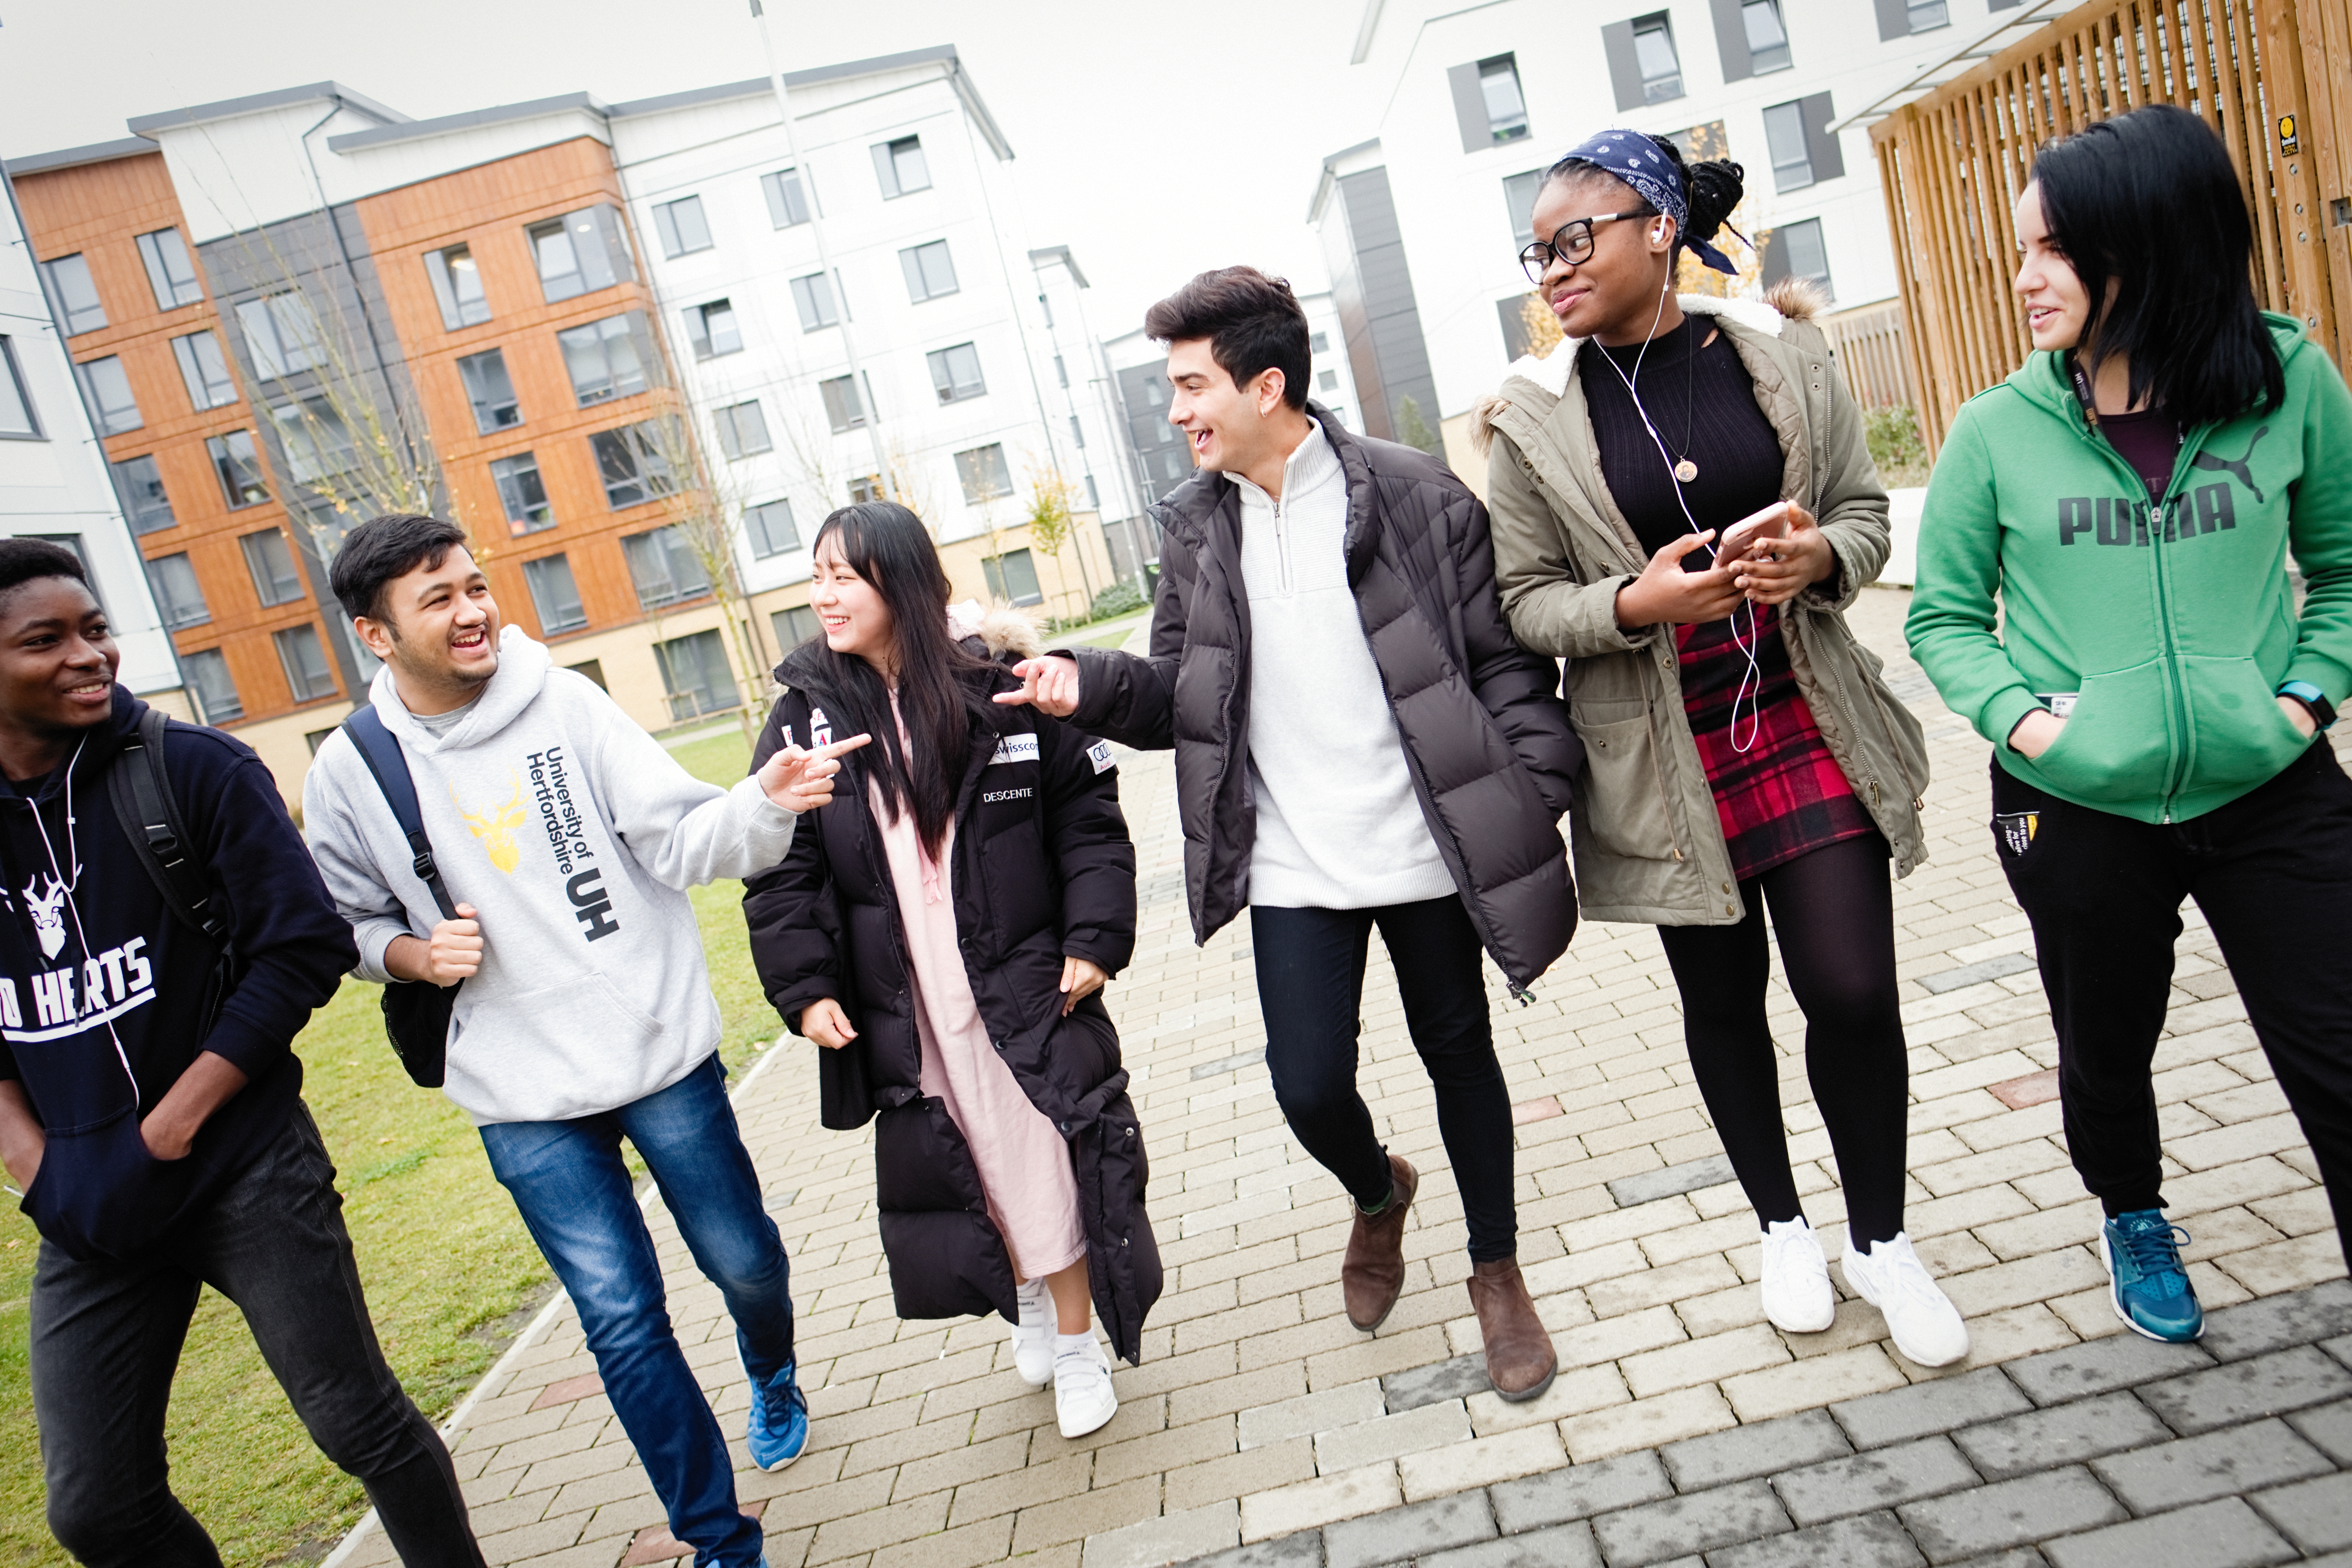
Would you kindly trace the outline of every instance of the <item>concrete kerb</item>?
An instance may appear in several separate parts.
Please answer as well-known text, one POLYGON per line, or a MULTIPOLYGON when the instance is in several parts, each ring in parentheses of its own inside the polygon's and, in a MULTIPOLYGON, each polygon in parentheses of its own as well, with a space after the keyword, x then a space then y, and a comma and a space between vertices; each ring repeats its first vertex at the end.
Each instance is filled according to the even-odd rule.
MULTIPOLYGON (((457 1435, 475 1407, 553 1323, 568 1302, 568 1293, 559 1289, 539 1310, 493 1365, 465 1395, 438 1429, 445 1445, 457 1435)), ((341 1568, 380 1524, 377 1513, 372 1507, 321 1563, 321 1568, 341 1568)), ((761 1054, 729 1097, 731 1105, 739 1106, 787 1039, 781 1035, 761 1054)), ((658 1187, 648 1178, 638 1198, 641 1212, 649 1215, 659 1198, 658 1187)))

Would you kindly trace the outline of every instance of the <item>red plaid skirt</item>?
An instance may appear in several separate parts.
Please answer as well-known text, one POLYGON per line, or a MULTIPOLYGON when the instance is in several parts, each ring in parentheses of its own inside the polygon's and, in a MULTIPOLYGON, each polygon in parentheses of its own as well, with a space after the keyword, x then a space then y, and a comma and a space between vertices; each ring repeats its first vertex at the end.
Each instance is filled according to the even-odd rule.
POLYGON ((1832 843, 1878 831, 1822 738, 1790 668, 1776 605, 1756 609, 1753 638, 1746 609, 1729 619, 1675 628, 1686 714, 1713 794, 1736 875, 1743 880, 1832 843), (1754 647, 1758 677, 1751 681, 1744 643, 1754 647))

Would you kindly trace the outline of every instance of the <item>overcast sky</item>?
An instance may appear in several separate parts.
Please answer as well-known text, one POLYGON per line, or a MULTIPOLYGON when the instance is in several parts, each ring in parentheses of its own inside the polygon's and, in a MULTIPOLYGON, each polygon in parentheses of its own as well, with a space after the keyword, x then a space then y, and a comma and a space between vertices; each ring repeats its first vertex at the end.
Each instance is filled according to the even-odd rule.
MULTIPOLYGON (((1322 157, 1366 136, 1367 70, 1347 65, 1364 0, 1197 0, 1148 6, 1107 0, 768 0, 788 69, 952 43, 1013 147, 1032 245, 1069 244, 1093 285, 1087 314, 1107 339, 1138 324, 1143 308, 1202 268, 1244 260, 1291 277, 1304 293, 1325 286, 1320 249, 1304 220, 1322 157)), ((764 68, 746 0, 0 0, 0 157, 122 138, 128 117, 331 79, 418 119, 583 89, 611 102, 744 79, 764 68)))

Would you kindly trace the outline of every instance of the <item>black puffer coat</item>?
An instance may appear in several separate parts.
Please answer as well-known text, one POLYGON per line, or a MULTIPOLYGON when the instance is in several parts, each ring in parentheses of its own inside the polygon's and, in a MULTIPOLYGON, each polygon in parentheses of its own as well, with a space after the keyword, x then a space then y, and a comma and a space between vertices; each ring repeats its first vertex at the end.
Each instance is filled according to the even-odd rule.
MULTIPOLYGON (((1161 1291, 1162 1271, 1145 1207, 1146 1158, 1114 1027, 1099 991, 1061 1016, 1064 955, 1085 957, 1114 975, 1132 956, 1136 922, 1135 855, 1119 806, 1109 748, 1022 708, 999 708, 992 729, 976 721, 958 803, 949 872, 969 980, 992 1037, 1030 1100, 1064 1131, 1074 1160, 1094 1301, 1116 1352, 1137 1361, 1142 1320, 1161 1291)), ((903 931, 886 851, 869 806, 862 752, 845 755, 834 802, 804 819, 783 864, 746 881, 745 904, 752 957, 772 1004, 797 1033, 802 1009, 822 997, 839 1001, 859 1035, 846 1048, 818 1052, 823 1124, 849 1131, 876 1117, 877 1204, 898 1315, 912 1319, 1016 1311, 1013 1271, 963 1139, 939 1100, 920 1093, 920 1048, 903 931)), ((803 649, 774 672, 789 690, 775 705, 755 751, 754 770, 788 740, 805 746, 828 703, 824 660, 803 649)), ((1001 668, 988 678, 990 691, 1018 687, 1001 668)))
MULTIPOLYGON (((1526 652, 1513 639, 1500 613, 1486 509, 1448 468, 1417 449, 1351 435, 1318 405, 1309 404, 1339 457, 1347 488, 1346 569, 1427 823, 1487 952, 1519 993, 1566 950, 1576 925, 1576 897, 1558 823, 1584 755, 1569 721, 1556 661, 1526 652)), ((1250 619, 1242 572, 1240 490, 1223 474, 1201 472, 1153 510, 1162 532, 1160 575, 1148 658, 1088 647, 1065 649, 1081 667, 1081 699, 1071 725, 1141 749, 1174 749, 1194 936, 1202 942, 1246 907, 1255 823, 1248 783, 1250 619)))

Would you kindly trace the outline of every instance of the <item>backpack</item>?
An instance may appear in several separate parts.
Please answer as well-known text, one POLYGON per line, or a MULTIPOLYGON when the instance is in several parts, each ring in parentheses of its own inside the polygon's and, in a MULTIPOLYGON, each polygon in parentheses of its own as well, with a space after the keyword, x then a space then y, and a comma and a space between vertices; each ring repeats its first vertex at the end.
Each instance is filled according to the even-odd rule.
POLYGON ((163 711, 150 707, 140 717, 137 739, 121 748, 108 773, 108 788, 115 814, 136 855, 173 915, 219 948, 196 1017, 200 1034, 209 1032, 236 979, 236 961, 226 912, 215 900, 205 868, 193 858, 193 842, 179 814, 165 766, 163 739, 170 721, 163 711))
MULTIPOLYGON (((444 920, 457 919, 455 904, 439 875, 403 749, 371 704, 363 700, 341 726, 372 773, 413 853, 412 869, 429 889, 444 920)), ((394 981, 385 984, 381 996, 388 1039, 412 1080, 425 1088, 441 1088, 445 1078, 447 1035, 455 999, 464 982, 445 987, 427 981, 394 981)))

